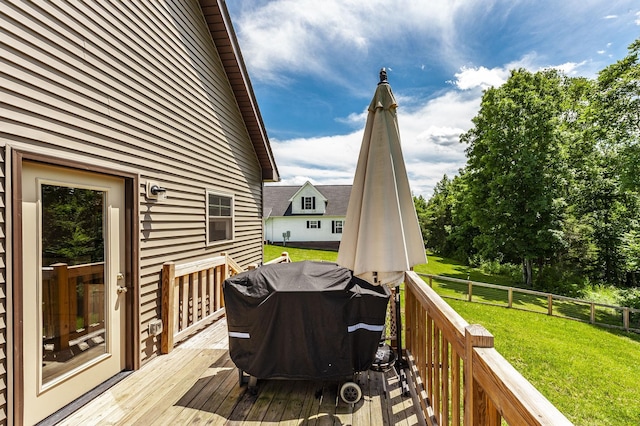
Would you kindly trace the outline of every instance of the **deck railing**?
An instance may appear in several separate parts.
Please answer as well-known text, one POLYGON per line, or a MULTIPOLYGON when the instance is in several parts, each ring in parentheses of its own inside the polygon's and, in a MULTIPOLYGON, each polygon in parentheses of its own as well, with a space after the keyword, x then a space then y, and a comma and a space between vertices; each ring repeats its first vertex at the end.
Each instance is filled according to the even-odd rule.
POLYGON ((429 284, 432 288, 434 280, 444 291, 439 293, 445 298, 451 298, 523 310, 571 319, 605 327, 640 332, 640 309, 611 305, 526 289, 485 283, 448 277, 425 274, 418 274, 429 280, 429 284))
POLYGON ((291 261, 288 252, 284 251, 281 254, 281 256, 270 261, 264 263, 264 265, 266 265, 278 263, 290 263, 291 261))
POLYGON ((71 341, 96 330, 104 328, 104 262, 84 264, 70 266, 64 263, 58 263, 42 269, 42 308, 43 340, 53 342, 55 352, 69 348, 71 341))
POLYGON ((162 276, 162 321, 163 325, 161 349, 162 353, 169 353, 173 348, 175 343, 181 340, 198 329, 216 320, 224 314, 224 304, 222 294, 222 285, 225 279, 242 271, 241 267, 224 253, 219 256, 178 265, 168 262, 163 265, 162 276))
POLYGON ((493 336, 481 326, 469 324, 414 272, 407 272, 405 276, 405 295, 406 353, 411 369, 411 375, 425 418, 433 424, 444 425, 500 425, 502 420, 511 425, 571 425, 568 419, 551 404, 545 397, 498 353, 493 346, 493 336))

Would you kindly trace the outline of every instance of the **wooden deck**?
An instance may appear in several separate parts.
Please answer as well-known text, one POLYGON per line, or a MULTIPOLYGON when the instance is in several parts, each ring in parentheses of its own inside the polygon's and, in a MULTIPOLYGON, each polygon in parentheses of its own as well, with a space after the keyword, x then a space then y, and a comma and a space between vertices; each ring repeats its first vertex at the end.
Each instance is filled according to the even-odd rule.
POLYGON ((425 425, 421 413, 415 409, 413 398, 402 396, 398 379, 393 371, 383 373, 371 371, 359 374, 359 381, 364 397, 354 406, 344 403, 338 396, 340 383, 332 382, 270 380, 258 381, 258 394, 252 395, 245 386, 239 387, 237 369, 229 357, 226 322, 224 318, 179 345, 168 355, 159 356, 115 385, 59 423, 65 425, 135 425, 237 424, 332 425, 425 425))

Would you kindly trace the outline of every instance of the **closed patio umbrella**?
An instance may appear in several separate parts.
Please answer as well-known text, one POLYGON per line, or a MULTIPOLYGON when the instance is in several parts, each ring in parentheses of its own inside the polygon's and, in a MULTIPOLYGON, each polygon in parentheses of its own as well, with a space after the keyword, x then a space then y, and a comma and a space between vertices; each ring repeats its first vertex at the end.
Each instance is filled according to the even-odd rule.
POLYGON ((397 105, 384 68, 380 71, 380 81, 370 105, 346 216, 344 228, 337 259, 338 264, 352 270, 355 275, 372 283, 396 287, 395 297, 396 315, 396 334, 398 358, 399 362, 397 366, 400 372, 405 393, 407 389, 403 368, 399 285, 404 279, 404 273, 416 264, 427 263, 425 249, 409 184, 401 148, 396 109, 397 105))
POLYGON ((383 68, 380 74, 380 81, 370 105, 347 212, 338 255, 337 263, 354 271, 355 275, 372 283, 394 286, 402 282, 406 271, 416 264, 426 263, 425 249, 411 193, 401 148, 396 109, 397 105, 383 68))

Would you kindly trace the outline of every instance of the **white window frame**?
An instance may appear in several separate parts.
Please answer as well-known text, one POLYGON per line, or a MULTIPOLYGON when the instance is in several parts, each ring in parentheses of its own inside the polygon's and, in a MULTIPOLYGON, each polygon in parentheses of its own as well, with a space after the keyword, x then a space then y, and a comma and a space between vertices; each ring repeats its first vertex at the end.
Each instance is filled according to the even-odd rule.
POLYGON ((321 228, 320 221, 321 220, 308 220, 307 223, 307 229, 319 229, 321 228))
POLYGON ((235 198, 233 194, 215 190, 206 190, 205 199, 206 221, 206 245, 209 246, 232 242, 234 241, 235 235, 235 198), (220 215, 222 216, 211 216, 210 213, 210 203, 209 205, 210 196, 222 197, 230 200, 230 215, 228 216, 220 215), (224 220, 227 225, 226 231, 228 238, 211 241, 211 221, 217 218, 229 218, 224 220))
POLYGON ((343 233, 344 225, 344 220, 337 219, 333 221, 333 233, 336 234, 341 234, 343 233), (338 229, 339 227, 339 231, 338 229))

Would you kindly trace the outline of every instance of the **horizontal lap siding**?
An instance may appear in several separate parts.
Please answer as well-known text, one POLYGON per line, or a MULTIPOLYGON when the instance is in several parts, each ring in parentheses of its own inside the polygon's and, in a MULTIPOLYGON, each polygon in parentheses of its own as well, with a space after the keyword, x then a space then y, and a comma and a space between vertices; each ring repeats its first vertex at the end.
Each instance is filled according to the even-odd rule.
POLYGON ((0 141, 19 149, 33 149, 43 153, 140 174, 141 184, 139 191, 140 212, 141 358, 142 363, 159 352, 159 342, 147 334, 147 322, 160 316, 160 270, 164 261, 182 262, 227 252, 243 267, 262 259, 262 224, 261 220, 262 186, 260 166, 235 99, 198 4, 187 0, 180 2, 37 2, 0 2, 0 141), (205 196, 207 188, 233 194, 235 198, 235 242, 207 247, 205 231, 205 196), (167 201, 147 203, 145 191, 146 180, 152 180, 167 189, 167 201))

